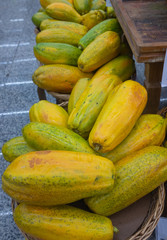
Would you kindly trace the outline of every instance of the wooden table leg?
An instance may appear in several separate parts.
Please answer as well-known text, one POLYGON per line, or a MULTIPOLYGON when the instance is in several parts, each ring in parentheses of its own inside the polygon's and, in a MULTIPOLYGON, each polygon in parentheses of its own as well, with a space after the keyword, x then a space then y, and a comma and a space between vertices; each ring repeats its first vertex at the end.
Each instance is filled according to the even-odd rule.
POLYGON ((37 89, 38 95, 39 100, 46 100, 46 97, 45 90, 38 87, 37 89))
POLYGON ((148 94, 148 100, 144 113, 157 113, 159 107, 161 91, 161 83, 163 67, 163 62, 157 62, 155 63, 146 63, 145 66, 145 74, 146 80, 145 78, 144 84, 147 90, 148 94))

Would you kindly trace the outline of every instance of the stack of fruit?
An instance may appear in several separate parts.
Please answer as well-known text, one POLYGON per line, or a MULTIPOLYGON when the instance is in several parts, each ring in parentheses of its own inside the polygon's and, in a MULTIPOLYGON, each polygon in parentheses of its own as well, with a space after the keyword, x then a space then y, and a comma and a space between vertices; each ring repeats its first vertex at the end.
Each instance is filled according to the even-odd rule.
POLYGON ((35 57, 46 65, 39 67, 33 75, 33 80, 38 86, 47 90, 62 93, 71 93, 68 106, 68 114, 62 107, 44 100, 37 103, 32 106, 29 113, 31 122, 22 129, 22 136, 12 139, 3 145, 2 151, 5 159, 11 163, 2 176, 2 187, 9 196, 19 203, 14 212, 14 219, 19 228, 31 237, 46 240, 58 239, 95 240, 112 240, 114 230, 111 220, 107 217, 123 209, 150 192, 167 180, 167 149, 160 146, 164 140, 166 133, 166 119, 157 114, 145 114, 141 115, 147 102, 147 93, 144 87, 135 81, 128 80, 134 71, 134 62, 126 53, 121 46, 119 34, 121 30, 116 18, 104 20, 104 16, 108 16, 109 11, 105 12, 106 8, 102 1, 74 0, 74 3, 70 3, 65 0, 41 0, 41 4, 45 9, 42 13, 44 18, 56 18, 57 20, 49 19, 43 20, 40 26, 41 31, 37 36, 37 44, 34 49, 35 57), (93 213, 67 205, 83 198, 85 203, 93 213), (103 18, 99 17, 98 12, 102 14, 103 18))

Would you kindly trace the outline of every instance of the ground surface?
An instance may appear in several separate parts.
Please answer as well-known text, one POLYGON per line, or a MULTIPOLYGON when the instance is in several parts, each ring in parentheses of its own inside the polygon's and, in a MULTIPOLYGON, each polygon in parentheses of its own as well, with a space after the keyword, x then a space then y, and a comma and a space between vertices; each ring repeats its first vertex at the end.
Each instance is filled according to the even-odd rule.
MULTIPOLYGON (((6 0, 1 2, 0 15, 0 97, 0 153, 0 174, 1 176, 8 164, 5 161, 2 156, 1 149, 3 144, 10 139, 17 136, 21 136, 21 128, 29 122, 29 117, 28 112, 31 106, 38 101, 37 91, 36 87, 32 82, 32 75, 39 65, 33 55, 33 48, 35 41, 34 26, 31 21, 31 16, 40 8, 38 0, 6 0)), ((11 207, 11 199, 0 189, 0 240, 22 240, 24 239, 15 225, 13 221, 11 207)), ((138 81, 143 82, 143 65, 137 65, 138 81)), ((47 96, 48 100, 55 102, 54 98, 47 96)))

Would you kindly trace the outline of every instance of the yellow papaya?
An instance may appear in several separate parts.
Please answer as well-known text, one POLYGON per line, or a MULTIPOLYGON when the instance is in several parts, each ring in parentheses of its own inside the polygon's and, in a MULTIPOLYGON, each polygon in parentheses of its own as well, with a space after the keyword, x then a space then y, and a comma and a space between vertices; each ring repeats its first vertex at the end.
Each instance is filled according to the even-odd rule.
POLYGON ((37 103, 36 103, 30 108, 29 113, 30 121, 33 122, 41 122, 64 127, 67 127, 68 115, 68 114, 65 110, 65 109, 58 105, 47 101, 46 100, 42 100, 37 103))
POLYGON ((90 79, 88 78, 82 78, 80 79, 79 79, 72 90, 72 92, 71 92, 68 104, 68 113, 70 114, 72 111, 75 105, 83 92, 87 86, 89 82, 90 79))
POLYGON ((90 72, 95 70, 112 59, 114 58, 119 54, 120 50, 120 39, 118 34, 114 32, 110 31, 107 31, 100 35, 92 42, 85 48, 78 59, 78 67, 81 71, 86 72, 90 72))
POLYGON ((82 36, 69 30, 61 28, 56 29, 56 28, 54 29, 47 29, 42 31, 37 34, 36 39, 36 43, 46 42, 59 43, 64 43, 76 46, 78 46, 78 43, 82 36))
POLYGON ((123 209, 149 193, 159 186, 163 182, 167 181, 167 165, 166 163, 167 149, 162 147, 156 146, 149 146, 126 157, 117 162, 115 165, 117 176, 115 182, 114 188, 107 194, 95 197, 89 198, 85 200, 86 203, 92 211, 101 215, 108 216, 113 214, 123 209))
POLYGON ((63 151, 38 151, 22 155, 14 160, 8 167, 3 174, 2 179, 3 190, 11 197, 19 202, 24 202, 28 204, 45 206, 49 206, 65 204, 73 202, 83 198, 97 195, 109 192, 113 188, 115 175, 115 168, 112 162, 105 158, 91 154, 73 152, 63 151))
POLYGON ((93 75, 93 73, 84 73, 81 71, 76 67, 68 65, 58 64, 54 64, 56 65, 50 65, 40 66, 34 73, 32 77, 34 83, 41 88, 49 91, 53 91, 61 93, 70 93, 77 81, 81 78, 91 78, 93 75))
POLYGON ((11 162, 15 159, 21 155, 22 155, 29 152, 36 151, 28 145, 24 139, 23 136, 19 136, 11 139, 5 143, 4 144, 2 147, 2 152, 3 156, 6 161, 11 162))
POLYGON ((103 21, 106 19, 106 13, 102 10, 92 10, 88 13, 83 15, 82 18, 82 24, 84 25, 89 29, 93 28, 94 26, 103 21))
POLYGON ((55 240, 55 235, 61 240, 67 239, 70 240, 102 240, 113 240, 113 235, 114 229, 112 223, 110 219, 103 216, 97 215, 72 206, 62 205, 64 206, 44 207, 27 205, 22 203, 17 206, 14 212, 14 220, 18 227, 24 232, 32 237, 40 239, 55 240))
POLYGON ((59 2, 67 4, 71 6, 74 6, 67 0, 40 0, 40 3, 43 8, 46 9, 47 6, 53 3, 55 3, 59 2))
POLYGON ((129 135, 115 148, 111 151, 106 154, 105 157, 111 160, 115 163, 116 162, 130 154, 143 148, 149 146, 160 146, 162 143, 165 137, 166 130, 166 126, 165 119, 162 117, 158 115, 154 114, 143 114, 138 120, 129 135))
POLYGON ((62 29, 63 28, 71 31, 75 33, 79 34, 83 36, 87 33, 88 29, 87 27, 77 23, 72 22, 62 21, 48 19, 43 21, 42 22, 40 26, 40 30, 42 31, 46 29, 55 28, 57 29, 60 28, 62 29))
POLYGON ((38 61, 39 60, 41 63, 46 64, 55 64, 53 63, 60 64, 64 64, 77 66, 77 62, 79 57, 81 54, 81 50, 69 44, 61 43, 39 43, 34 46, 34 54, 38 61))
POLYGON ((128 80, 118 85, 109 95, 90 133, 89 138, 89 143, 91 147, 97 151, 104 153, 112 150, 118 145, 127 137, 130 132, 143 111, 147 102, 147 91, 142 85, 137 82, 130 80, 128 80))
POLYGON ((92 78, 83 92, 80 97, 70 115, 68 121, 68 127, 79 134, 80 135, 85 138, 87 138, 101 110, 102 109, 109 94, 118 84, 122 83, 122 82, 119 77, 118 77, 114 75, 103 75, 101 76, 96 78, 92 78))
POLYGON ((123 81, 130 79, 131 75, 135 72, 135 66, 134 62, 132 58, 126 55, 122 55, 115 58, 109 62, 107 63, 99 69, 97 71, 94 75, 94 77, 97 77, 104 74, 113 74, 118 76, 123 81))
POLYGON ((72 7, 66 4, 62 3, 53 3, 49 5, 48 5, 46 9, 46 13, 53 18, 57 19, 58 20, 67 21, 72 22, 81 23, 82 19, 82 16, 72 7))

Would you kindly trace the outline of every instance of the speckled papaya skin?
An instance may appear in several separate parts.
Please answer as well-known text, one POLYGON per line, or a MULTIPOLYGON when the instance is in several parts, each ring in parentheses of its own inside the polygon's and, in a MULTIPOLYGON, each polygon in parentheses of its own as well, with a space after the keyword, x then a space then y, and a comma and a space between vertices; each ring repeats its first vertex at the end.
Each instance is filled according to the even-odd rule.
POLYGON ((32 77, 34 83, 41 88, 49 91, 53 91, 61 93, 70 93, 72 90, 77 81, 81 78, 91 78, 93 75, 93 73, 84 73, 78 69, 78 67, 68 65, 60 64, 54 64, 50 65, 40 66, 34 73, 32 77))
POLYGON ((93 1, 89 0, 75 0, 73 1, 74 7, 78 13, 82 14, 81 15, 85 14, 89 12, 91 8, 91 2, 93 1))
POLYGON ((40 3, 43 8, 46 9, 47 6, 53 3, 60 2, 67 4, 71 6, 73 5, 67 0, 40 0, 40 3))
POLYGON ((147 101, 147 91, 142 85, 137 82, 130 80, 128 80, 118 85, 109 95, 90 133, 89 138, 89 143, 92 148, 99 152, 104 153, 108 152, 112 150, 124 140, 130 132, 143 111, 146 105, 147 101))
POLYGON ((117 20, 115 19, 107 19, 98 24, 88 31, 83 38, 80 39, 79 44, 79 48, 81 49, 85 49, 91 42, 95 40, 96 37, 107 31, 113 31, 118 33, 118 34, 122 32, 121 28, 117 20))
POLYGON ((48 5, 46 9, 46 13, 50 16, 58 20, 67 21, 72 22, 81 23, 82 19, 82 16, 72 7, 66 4, 62 3, 55 3, 48 5))
POLYGON ((28 145, 24 139, 23 136, 19 136, 11 139, 5 143, 4 144, 2 148, 2 152, 3 156, 4 157, 6 161, 11 162, 15 159, 21 155, 22 155, 29 152, 35 151, 34 149, 29 146, 28 145))
POLYGON ((120 77, 121 80, 124 81, 130 79, 132 74, 135 72, 135 67, 134 62, 132 58, 126 55, 122 55, 124 56, 119 56, 115 58, 109 62, 107 63, 98 70, 97 71, 94 76, 96 77, 105 74, 114 74, 120 77))
POLYGON ((45 42, 61 43, 70 44, 76 46, 78 46, 78 43, 80 39, 82 36, 69 30, 61 28, 56 29, 57 28, 53 29, 47 29, 38 33, 36 37, 36 43, 45 42))
POLYGON ((77 66, 77 62, 79 57, 81 53, 81 50, 76 47, 69 44, 61 43, 39 43, 34 46, 34 54, 38 61, 39 60, 41 63, 46 64, 65 64, 75 66, 77 66))
POLYGON ((120 39, 118 34, 112 31, 106 31, 100 35, 92 42, 85 48, 81 54, 78 59, 78 67, 81 71, 86 72, 90 72, 95 70, 101 66, 117 56, 119 54, 120 50, 120 39))
POLYGON ((166 132, 166 125, 165 120, 162 116, 154 114, 144 114, 139 118, 134 127, 130 133, 125 139, 125 140, 121 142, 118 146, 111 151, 106 154, 105 157, 111 160, 115 163, 116 162, 130 154, 143 148, 149 146, 160 146, 164 140, 166 132))
POLYGON ((115 168, 112 162, 105 158, 91 154, 73 152, 63 151, 39 151, 26 154, 19 157, 9 165, 2 177, 4 191, 11 197, 19 202, 23 202, 34 205, 48 206, 65 204, 73 202, 83 198, 97 195, 109 192, 113 188, 115 175, 115 168))
POLYGON ((108 216, 113 214, 123 209, 136 201, 149 193, 159 186, 159 185, 167 180, 167 149, 162 147, 156 146, 149 146, 126 157, 117 162, 115 165, 117 175, 114 187, 110 193, 96 197, 89 198, 85 200, 86 203, 92 211, 101 215, 108 216))
POLYGON ((95 153, 93 149, 89 146, 88 142, 80 136, 69 129, 59 126, 53 126, 49 124, 37 122, 32 122, 26 125, 25 125, 23 129, 22 128, 23 135, 27 143, 32 147, 37 150, 63 150, 70 151, 83 152, 90 153, 94 154, 95 153))
POLYGON ((87 86, 90 80, 89 78, 83 78, 79 79, 72 90, 72 92, 71 92, 68 104, 68 113, 70 114, 72 111, 75 105, 83 92, 87 86))
POLYGON ((40 26, 40 30, 42 31, 46 29, 55 28, 63 28, 71 31, 81 35, 83 36, 87 33, 88 29, 87 27, 77 23, 64 21, 53 20, 49 21, 51 20, 46 20, 42 21, 42 22, 40 26))
POLYGON ((112 223, 110 219, 103 216, 100 216, 71 206, 63 205, 65 206, 45 207, 40 207, 28 205, 21 203, 15 210, 14 215, 14 219, 19 228, 33 237, 39 238, 43 240, 47 239, 48 240, 55 240, 55 237, 60 240, 93 240, 113 240, 113 228, 112 223))
POLYGON ((99 77, 95 78, 93 77, 90 81, 88 85, 85 89, 81 95, 74 108, 69 116, 68 123, 68 127, 74 131, 78 133, 85 138, 87 138, 101 110, 102 109, 109 94, 116 86, 122 83, 122 82, 119 77, 118 77, 114 75, 110 75, 104 74, 99 77))
POLYGON ((36 103, 30 108, 29 113, 30 121, 33 122, 41 122, 50 124, 58 126, 67 127, 68 115, 68 114, 65 110, 65 109, 58 105, 47 101, 46 100, 42 100, 37 103, 36 103))

